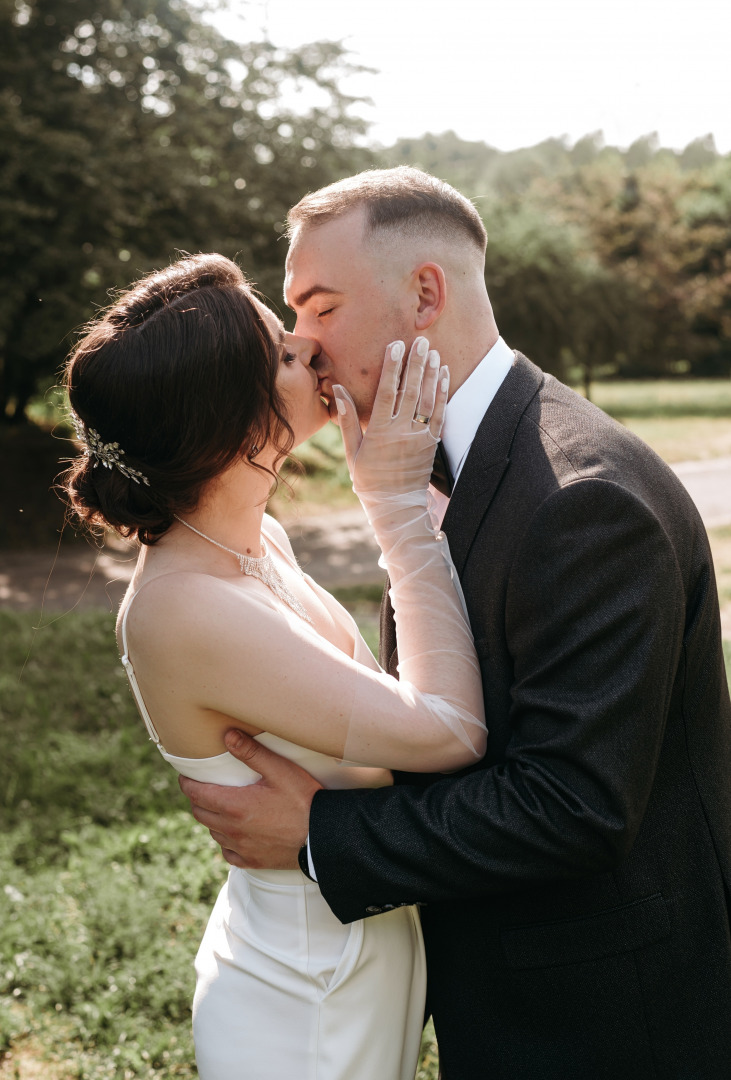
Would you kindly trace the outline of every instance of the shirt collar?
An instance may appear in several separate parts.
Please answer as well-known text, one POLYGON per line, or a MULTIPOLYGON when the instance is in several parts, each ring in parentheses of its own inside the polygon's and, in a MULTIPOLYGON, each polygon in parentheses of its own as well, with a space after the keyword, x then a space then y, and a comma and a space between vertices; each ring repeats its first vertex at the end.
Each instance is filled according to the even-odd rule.
POLYGON ((452 396, 447 405, 442 433, 442 442, 454 481, 456 483, 481 421, 486 411, 515 360, 514 353, 499 336, 496 342, 465 381, 452 396))

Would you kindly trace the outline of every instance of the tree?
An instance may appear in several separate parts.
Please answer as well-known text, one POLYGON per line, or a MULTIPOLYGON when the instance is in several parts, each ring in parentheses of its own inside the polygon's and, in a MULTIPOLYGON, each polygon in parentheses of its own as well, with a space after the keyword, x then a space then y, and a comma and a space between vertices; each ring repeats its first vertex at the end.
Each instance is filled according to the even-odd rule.
POLYGON ((691 362, 694 373, 701 376, 731 376, 731 158, 716 160, 709 168, 694 173, 679 206, 686 232, 683 293, 684 308, 689 325, 691 346, 691 362))
POLYGON ((567 179, 549 181, 531 193, 543 208, 573 228, 580 223, 589 236, 590 249, 603 270, 623 283, 628 307, 622 320, 626 328, 626 343, 618 357, 618 374, 632 377, 690 373, 701 376, 727 375, 731 369, 731 160, 720 158, 702 169, 688 170, 676 155, 660 152, 629 171, 626 157, 600 158, 567 179))
POLYGON ((619 356, 633 330, 630 325, 631 301, 623 282, 600 264, 592 252, 588 235, 576 225, 568 226, 531 206, 510 207, 498 202, 486 208, 485 217, 489 232, 486 266, 487 287, 502 335, 544 369, 560 377, 580 374, 588 397, 591 380, 599 373, 606 374, 616 371, 619 356))
POLYGON ((720 377, 731 373, 731 156, 720 157, 710 135, 695 140, 681 153, 660 147, 656 133, 643 136, 625 151, 605 146, 600 131, 586 136, 570 148, 565 140, 551 138, 533 147, 505 153, 479 142, 466 142, 451 132, 400 141, 382 154, 386 165, 402 161, 421 166, 451 182, 475 201, 488 227, 487 280, 501 326, 514 342, 554 370, 578 368, 587 386, 597 371, 635 378, 684 373, 720 377))
POLYGON ((281 294, 283 251, 279 241, 287 208, 305 192, 371 163, 369 154, 355 145, 365 125, 347 114, 352 99, 338 91, 338 77, 349 68, 340 45, 322 42, 283 52, 265 41, 241 45, 226 40, 182 0, 0 0, 0 281, 0 422, 19 421, 40 380, 50 380, 67 350, 69 332, 106 301, 107 291, 172 258, 177 250, 213 250, 239 257, 244 267, 273 298, 281 294), (284 93, 293 86, 316 87, 323 102, 301 116, 283 106, 284 93))

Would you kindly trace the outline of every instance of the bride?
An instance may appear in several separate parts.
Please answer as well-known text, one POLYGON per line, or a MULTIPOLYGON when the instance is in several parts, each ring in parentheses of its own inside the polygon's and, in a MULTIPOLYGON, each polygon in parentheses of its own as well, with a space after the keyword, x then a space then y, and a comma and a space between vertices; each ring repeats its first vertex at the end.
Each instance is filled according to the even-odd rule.
MULTIPOLYGON (((391 783, 390 770, 453 771, 479 759, 485 751, 483 699, 472 639, 445 541, 430 522, 426 492, 447 398, 448 373, 423 337, 416 340, 404 365, 404 343, 389 345, 371 422, 362 436, 346 389, 334 390, 352 481, 374 528, 391 580, 401 660, 399 681, 380 671, 347 611, 299 569, 284 529, 264 511, 273 480, 288 451, 320 429, 330 417, 311 364, 317 343, 285 333, 280 321, 256 298, 237 266, 217 254, 188 257, 136 283, 93 323, 68 360, 66 383, 82 450, 66 475, 65 486, 75 513, 89 525, 111 526, 141 542, 138 564, 120 611, 116 634, 140 713, 163 758, 185 776, 220 784, 246 785, 259 777, 223 749, 223 735, 233 724, 302 765, 326 787, 378 786, 391 783)), ((197 984, 192 1012, 197 1062, 201 1080, 284 1080, 414 1080, 423 1022, 425 975, 418 911, 405 906, 345 927, 338 922, 305 872, 232 869, 217 900, 196 959, 197 984)))

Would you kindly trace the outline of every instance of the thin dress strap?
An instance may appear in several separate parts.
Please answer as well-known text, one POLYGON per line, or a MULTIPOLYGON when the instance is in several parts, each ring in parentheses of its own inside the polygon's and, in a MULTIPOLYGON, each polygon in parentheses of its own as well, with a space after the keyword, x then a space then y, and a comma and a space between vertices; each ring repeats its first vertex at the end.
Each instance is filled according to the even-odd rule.
POLYGON ((139 687, 133 667, 128 655, 128 649, 126 628, 127 618, 132 602, 138 593, 134 593, 128 603, 123 616, 121 626, 122 643, 124 652, 121 661, 124 667, 140 713, 150 736, 160 752, 165 752, 146 706, 139 687))

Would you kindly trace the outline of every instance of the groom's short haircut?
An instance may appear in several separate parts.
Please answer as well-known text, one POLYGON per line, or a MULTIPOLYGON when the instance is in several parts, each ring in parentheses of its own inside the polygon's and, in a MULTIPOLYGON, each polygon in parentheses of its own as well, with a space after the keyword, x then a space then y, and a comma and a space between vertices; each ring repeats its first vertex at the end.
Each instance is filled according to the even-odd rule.
POLYGON ((368 170, 334 183, 307 195, 288 212, 287 235, 291 239, 300 228, 320 225, 362 206, 366 212, 366 236, 386 231, 395 231, 407 235, 425 234, 454 240, 455 230, 473 242, 484 256, 487 242, 485 227, 474 205, 449 184, 419 169, 405 165, 390 169, 368 170))

